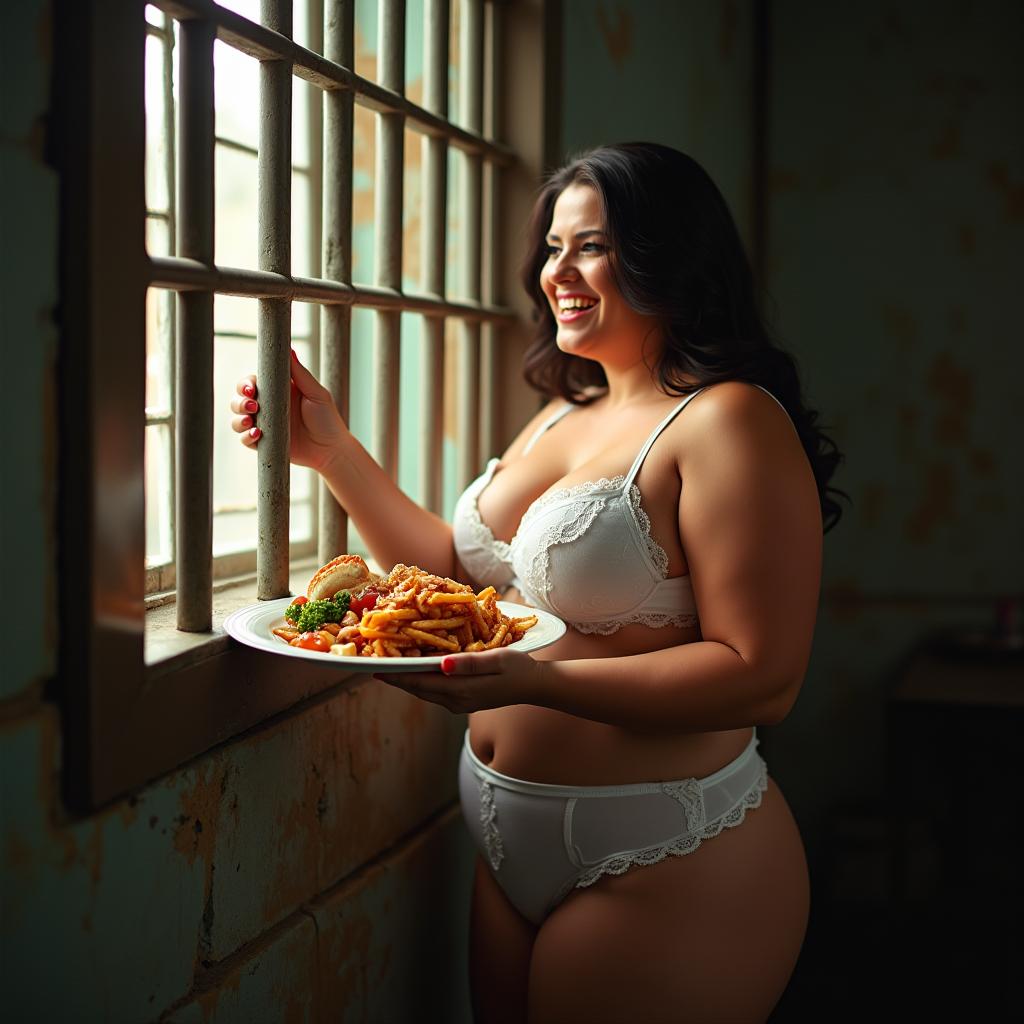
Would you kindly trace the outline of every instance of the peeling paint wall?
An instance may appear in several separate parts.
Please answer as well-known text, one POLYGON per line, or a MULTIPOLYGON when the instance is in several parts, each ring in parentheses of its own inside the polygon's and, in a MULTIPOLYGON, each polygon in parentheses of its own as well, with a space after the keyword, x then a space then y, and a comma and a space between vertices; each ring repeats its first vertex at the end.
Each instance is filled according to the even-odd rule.
MULTIPOLYGON (((0 111, 2 235, 8 259, 0 284, 7 390, 1 404, 7 473, 0 526, 4 611, 19 633, 6 652, 0 680, 0 961, 5 1020, 141 1022, 163 1020, 182 1024, 339 1021, 468 1020, 467 927, 473 853, 456 805, 456 766, 465 721, 376 682, 362 683, 275 719, 92 816, 71 820, 60 801, 61 723, 49 685, 54 672, 55 509, 58 208, 56 175, 42 161, 51 72, 50 5, 46 0, 28 0, 6 8, 0 65, 4 102, 0 111)), ((410 53, 422 48, 422 21, 410 16, 410 53)), ((360 22, 360 71, 367 69, 366 24, 360 22)), ((365 229, 366 212, 357 190, 357 228, 365 229)), ((356 147, 361 169, 372 176, 372 162, 356 147)), ((415 94, 420 72, 410 61, 410 91, 415 94)), ((415 252, 417 227, 407 224, 407 240, 415 252)), ((357 267, 373 266, 364 244, 357 267)), ((360 18, 368 20, 374 6, 360 3, 360 18)))
POLYGON ((753 147, 751 96, 754 19, 754 5, 726 0, 565 0, 563 7, 562 152, 567 158, 581 148, 614 142, 655 141, 681 149, 702 163, 722 191, 746 240, 752 239, 753 147))
POLYGON ((992 627, 997 597, 1024 592, 1024 462, 1020 454, 1020 382, 1024 368, 1017 310, 1024 236, 1024 136, 1019 129, 1024 83, 1017 42, 1024 37, 1024 6, 1010 1, 985 3, 815 5, 795 0, 774 0, 772 11, 768 272, 783 335, 800 360, 811 397, 847 458, 837 481, 854 499, 838 528, 826 540, 825 590, 810 672, 793 715, 768 739, 774 767, 812 833, 833 807, 847 801, 868 804, 883 792, 884 689, 913 644, 933 631, 992 627))

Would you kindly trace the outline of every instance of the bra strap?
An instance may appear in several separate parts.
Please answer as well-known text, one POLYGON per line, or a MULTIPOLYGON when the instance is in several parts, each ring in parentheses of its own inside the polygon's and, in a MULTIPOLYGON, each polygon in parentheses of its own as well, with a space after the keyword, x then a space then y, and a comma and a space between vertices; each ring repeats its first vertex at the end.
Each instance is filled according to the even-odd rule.
POLYGON ((632 485, 650 449, 658 437, 671 422, 685 407, 688 403, 705 389, 701 388, 685 397, 658 425, 651 434, 637 456, 625 480, 623 487, 623 492, 627 492, 632 485))
POLYGON ((576 406, 571 403, 568 403, 558 410, 542 423, 523 449, 522 456, 525 456, 544 433, 564 417, 568 413, 572 411, 576 406))

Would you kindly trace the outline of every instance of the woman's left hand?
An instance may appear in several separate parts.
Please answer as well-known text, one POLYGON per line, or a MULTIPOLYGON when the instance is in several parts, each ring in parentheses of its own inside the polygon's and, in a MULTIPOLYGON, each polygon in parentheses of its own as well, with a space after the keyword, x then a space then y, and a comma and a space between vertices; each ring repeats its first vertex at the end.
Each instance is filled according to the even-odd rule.
POLYGON ((460 714, 512 705, 532 702, 528 694, 535 694, 545 663, 535 661, 530 655, 523 652, 501 648, 495 650, 444 656, 440 672, 375 673, 373 677, 401 689, 419 698, 439 704, 454 714, 460 714))

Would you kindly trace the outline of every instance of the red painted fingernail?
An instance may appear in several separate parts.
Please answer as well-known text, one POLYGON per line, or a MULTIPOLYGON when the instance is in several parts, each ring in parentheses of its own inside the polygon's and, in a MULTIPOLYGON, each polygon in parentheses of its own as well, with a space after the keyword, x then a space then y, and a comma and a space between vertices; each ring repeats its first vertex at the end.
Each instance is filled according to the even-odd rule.
POLYGON ((241 424, 243 428, 248 428, 252 426, 252 418, 249 416, 243 416, 242 419, 241 424))
POLYGON ((261 431, 259 427, 254 427, 249 430, 249 436, 254 439, 258 439, 261 435, 261 431))
POLYGON ((444 674, 448 675, 452 673, 455 667, 454 658, 447 656, 442 658, 440 665, 441 670, 444 674))
POLYGON ((254 400, 249 400, 244 403, 244 407, 245 411, 252 413, 256 412, 258 409, 258 405, 254 400))
POLYGON ((251 384, 248 384, 243 387, 243 393, 250 398, 254 396, 254 390, 251 384))
POLYGON ((291 358, 296 361, 298 360, 297 352, 293 349, 291 349, 291 358))

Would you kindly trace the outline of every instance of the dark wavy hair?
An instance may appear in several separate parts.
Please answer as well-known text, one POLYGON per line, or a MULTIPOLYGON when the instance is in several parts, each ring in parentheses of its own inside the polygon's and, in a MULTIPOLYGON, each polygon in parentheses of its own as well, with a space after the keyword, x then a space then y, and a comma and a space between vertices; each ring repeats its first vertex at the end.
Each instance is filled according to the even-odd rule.
POLYGON ((595 400, 586 390, 608 384, 599 362, 561 352, 556 343, 556 322, 540 284, 540 273, 547 259, 547 237, 557 196, 572 183, 595 187, 603 205, 612 279, 632 310, 658 318, 667 339, 652 369, 665 394, 685 395, 712 383, 738 379, 763 386, 781 402, 794 422, 817 482, 825 532, 838 522, 842 510, 835 496, 849 496, 828 484, 843 457, 834 442, 818 428, 818 413, 804 405, 796 360, 775 343, 760 311, 751 268, 727 204, 706 171, 693 158, 662 144, 634 142, 604 146, 585 152, 548 177, 537 198, 528 228, 528 251, 521 270, 523 285, 533 302, 536 337, 524 356, 523 374, 530 385, 548 397, 559 396, 578 405, 595 400))

